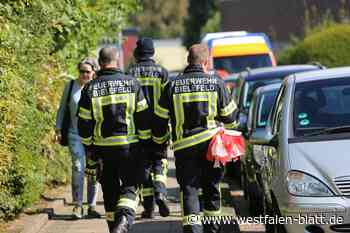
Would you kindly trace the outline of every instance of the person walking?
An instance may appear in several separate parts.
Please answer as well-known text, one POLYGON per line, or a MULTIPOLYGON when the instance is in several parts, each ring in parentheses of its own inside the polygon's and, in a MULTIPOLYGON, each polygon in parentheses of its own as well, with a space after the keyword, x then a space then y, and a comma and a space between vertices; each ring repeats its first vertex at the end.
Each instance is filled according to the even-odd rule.
MULTIPOLYGON (((146 37, 138 39, 137 45, 134 51, 134 56, 137 62, 129 68, 128 73, 137 79, 141 85, 144 94, 152 114, 152 118, 154 118, 154 109, 157 108, 159 98, 160 98, 162 88, 168 80, 168 71, 164 68, 157 64, 155 62, 152 58, 155 52, 153 42, 151 38, 146 37)), ((143 153, 146 153, 145 174, 145 181, 143 182, 142 193, 143 203, 144 210, 141 215, 142 218, 154 218, 154 210, 155 202, 158 206, 159 212, 162 217, 168 216, 170 212, 166 201, 167 189, 166 191, 167 168, 167 157, 166 153, 157 153, 152 149, 155 147, 150 144, 143 153)))
POLYGON ((148 125, 149 117, 149 112, 147 102, 144 96, 139 82, 131 76, 125 75, 119 68, 118 58, 119 60, 118 50, 114 47, 108 46, 100 49, 98 61, 101 69, 97 74, 97 78, 88 83, 82 91, 82 96, 79 103, 78 122, 79 134, 89 156, 96 160, 98 159, 102 160, 102 169, 100 181, 102 186, 106 218, 110 232, 115 233, 123 233, 128 232, 133 223, 138 202, 138 194, 137 185, 141 182, 137 179, 142 175, 142 168, 140 162, 143 155, 138 152, 139 146, 146 145, 151 138, 151 131, 148 125))
MULTIPOLYGON (((168 127, 169 119, 172 127, 173 148, 175 157, 176 175, 181 191, 181 198, 183 217, 183 229, 184 233, 200 233, 204 232, 216 233, 220 231, 220 225, 215 221, 202 225, 200 213, 200 204, 198 196, 198 190, 202 187, 204 205, 203 210, 204 216, 219 216, 221 213, 221 194, 219 184, 223 177, 224 170, 222 166, 218 167, 214 166, 214 162, 206 160, 206 155, 209 143, 211 139, 218 131, 218 127, 222 124, 227 128, 233 128, 235 125, 234 121, 236 112, 236 104, 231 98, 224 86, 224 82, 216 75, 208 74, 208 66, 209 52, 207 46, 203 44, 196 44, 190 47, 188 57, 188 65, 182 74, 167 83, 161 95, 158 108, 155 109, 156 118, 155 120, 156 124, 152 128, 152 137, 160 146, 165 144, 169 134, 168 127)), ((158 149, 160 150, 165 149, 164 146, 158 149)))
MULTIPOLYGON (((82 218, 83 214, 84 177, 86 164, 85 154, 85 150, 81 142, 77 126, 78 119, 76 115, 78 108, 78 103, 80 99, 82 89, 87 83, 93 79, 98 68, 97 62, 92 58, 86 58, 79 62, 77 66, 79 73, 78 79, 73 80, 66 84, 64 90, 60 103, 56 118, 56 124, 55 128, 56 134, 56 140, 60 141, 62 136, 61 133, 65 113, 68 111, 69 113, 68 146, 71 155, 72 163, 72 178, 71 182, 72 186, 72 197, 74 204, 72 215, 73 218, 78 219, 82 218)), ((99 188, 99 185, 94 176, 90 175, 87 178, 87 190, 88 212, 89 217, 99 218, 100 214, 96 210, 96 201, 99 188)))

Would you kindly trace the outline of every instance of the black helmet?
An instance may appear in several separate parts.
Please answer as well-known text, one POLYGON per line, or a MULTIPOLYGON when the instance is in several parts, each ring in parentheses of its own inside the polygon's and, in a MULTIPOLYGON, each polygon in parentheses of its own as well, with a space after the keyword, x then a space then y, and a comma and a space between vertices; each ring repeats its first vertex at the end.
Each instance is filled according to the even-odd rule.
POLYGON ((135 58, 141 58, 145 57, 149 58, 153 56, 155 52, 154 49, 154 45, 152 39, 147 37, 143 37, 138 40, 136 44, 137 45, 134 51, 134 54, 135 58))

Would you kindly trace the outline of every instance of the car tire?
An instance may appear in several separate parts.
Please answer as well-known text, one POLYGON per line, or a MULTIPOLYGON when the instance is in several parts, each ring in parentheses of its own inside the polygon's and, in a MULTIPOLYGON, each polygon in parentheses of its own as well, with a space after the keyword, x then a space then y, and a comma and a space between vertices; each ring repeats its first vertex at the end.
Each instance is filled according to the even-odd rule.
MULTIPOLYGON (((281 215, 278 207, 276 202, 273 200, 271 205, 265 200, 265 206, 266 215, 267 215, 271 217, 277 216, 276 215, 280 217, 281 215)), ((287 233, 285 228, 284 225, 278 224, 267 224, 265 225, 266 231, 264 232, 269 233, 287 233)))

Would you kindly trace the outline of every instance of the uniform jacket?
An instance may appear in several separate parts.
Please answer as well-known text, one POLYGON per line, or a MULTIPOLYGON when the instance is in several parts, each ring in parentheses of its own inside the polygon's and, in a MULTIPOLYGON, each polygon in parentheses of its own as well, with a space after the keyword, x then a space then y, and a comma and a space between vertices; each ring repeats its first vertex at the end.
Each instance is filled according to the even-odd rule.
POLYGON ((168 80, 168 71, 164 68, 157 64, 151 59, 145 58, 140 60, 135 64, 128 69, 128 74, 129 74, 137 79, 142 87, 143 92, 152 113, 154 113, 154 109, 158 106, 158 102, 161 94, 162 89, 168 80))
POLYGON ((97 72, 97 78, 88 83, 84 88, 82 92, 79 104, 78 117, 78 123, 79 135, 81 136, 83 144, 87 146, 102 147, 126 146, 141 141, 146 141, 150 139, 151 135, 149 120, 150 115, 148 105, 141 88, 139 82, 132 77, 124 74, 118 69, 105 69, 97 72))
POLYGON ((226 89, 222 80, 214 74, 206 74, 200 66, 196 65, 190 65, 185 69, 183 74, 174 79, 169 81, 165 86, 159 101, 159 107, 155 109, 156 119, 156 123, 152 130, 152 135, 153 141, 159 144, 163 144, 167 139, 169 134, 167 125, 170 118, 172 131, 173 147, 174 151, 198 144, 210 139, 218 130, 218 126, 223 125, 227 128, 232 128, 236 126, 234 122, 236 111, 236 105, 226 89))

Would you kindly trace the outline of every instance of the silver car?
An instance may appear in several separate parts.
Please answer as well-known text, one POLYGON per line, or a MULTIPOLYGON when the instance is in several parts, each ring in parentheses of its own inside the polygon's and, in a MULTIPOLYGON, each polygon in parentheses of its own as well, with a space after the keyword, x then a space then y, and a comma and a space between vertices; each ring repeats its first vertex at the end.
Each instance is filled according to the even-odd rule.
POLYGON ((350 67, 345 67, 294 74, 284 80, 278 94, 264 132, 253 131, 249 138, 251 143, 265 146, 260 161, 264 161, 262 171, 265 193, 264 199, 266 217, 262 220, 267 224, 267 232, 310 233, 327 232, 350 232, 350 110, 350 67))
MULTIPOLYGON (((249 211, 251 215, 256 216, 263 214, 263 193, 264 193, 262 177, 261 176, 261 169, 264 165, 263 155, 262 154, 265 146, 251 144, 247 146, 246 153, 244 157, 241 160, 245 170, 242 173, 242 184, 245 196, 249 202, 249 211)), ((255 90, 251 100, 248 117, 247 126, 247 133, 248 137, 254 131, 255 134, 264 133, 267 120, 281 84, 277 83, 260 87, 255 90)))

